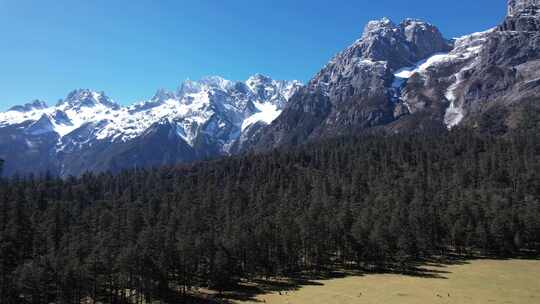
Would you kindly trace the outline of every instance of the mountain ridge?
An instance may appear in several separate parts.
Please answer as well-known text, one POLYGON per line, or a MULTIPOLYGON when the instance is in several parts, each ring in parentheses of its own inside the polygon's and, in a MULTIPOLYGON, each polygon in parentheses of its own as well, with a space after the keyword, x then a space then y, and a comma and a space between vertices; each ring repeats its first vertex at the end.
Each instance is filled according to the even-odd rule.
POLYGON ((540 3, 535 0, 509 1, 508 15, 501 24, 485 31, 466 35, 452 41, 445 40, 435 26, 425 22, 407 18, 397 25, 387 18, 369 22, 360 39, 333 58, 291 100, 278 119, 262 130, 252 143, 252 150, 261 151, 282 146, 293 145, 323 138, 376 130, 386 133, 396 133, 438 130, 442 131, 459 126, 481 129, 480 125, 490 117, 498 117, 497 125, 503 130, 515 127, 516 119, 523 112, 523 104, 540 97, 540 92, 538 67, 540 63, 540 28, 536 25, 540 20, 540 3))
MULTIPOLYGON (((0 155, 8 160, 7 171, 15 169, 9 167, 10 159, 16 158, 5 145, 9 145, 16 136, 25 143, 18 146, 17 153, 30 151, 47 136, 47 156, 53 168, 36 168, 50 170, 63 176, 80 174, 87 170, 109 170, 108 165, 98 166, 94 164, 101 162, 97 157, 104 158, 103 152, 116 153, 128 148, 130 142, 144 141, 149 136, 157 136, 163 132, 151 133, 147 132, 164 125, 169 127, 176 138, 173 143, 184 147, 178 150, 186 154, 171 158, 180 161, 187 161, 230 154, 231 148, 244 131, 255 126, 259 127, 272 121, 280 112, 289 98, 302 84, 297 81, 278 81, 257 73, 244 82, 230 81, 217 76, 206 77, 198 81, 187 80, 174 92, 163 89, 158 90, 151 99, 128 106, 120 106, 102 92, 93 91, 88 89, 78 89, 71 92, 54 106, 47 107, 45 103, 37 101, 23 106, 10 108, 7 112, 0 113, 0 133, 4 133, 4 140, 0 140, 0 155), (12 125, 17 131, 14 135, 12 125), (56 144, 50 145, 53 140, 56 144)), ((140 166, 138 162, 130 163, 126 161, 117 160, 118 168, 140 166)), ((162 144, 170 143, 171 138, 167 135, 162 144)), ((155 164, 171 164, 167 160, 155 164)), ((32 167, 20 172, 32 172, 32 167)), ((156 148, 150 146, 144 148, 151 150, 156 148)), ((109 154, 106 158, 115 158, 109 154)), ((35 161, 42 163, 46 160, 35 161)))
POLYGON ((150 100, 124 107, 118 105, 103 93, 86 90, 75 90, 52 108, 38 101, 0 113, 0 156, 7 160, 6 170, 10 175, 18 170, 25 173, 48 169, 62 176, 79 175, 86 171, 114 171, 132 167, 165 165, 253 151, 258 152, 338 136, 374 131, 385 133, 445 132, 457 126, 501 134, 515 127, 527 104, 540 99, 540 0, 509 0, 508 15, 501 23, 488 30, 449 40, 431 23, 411 18, 395 23, 387 18, 371 21, 366 25, 360 38, 335 56, 304 86, 295 81, 278 81, 257 73, 244 82, 230 81, 217 76, 183 82, 176 91, 160 89, 150 100))

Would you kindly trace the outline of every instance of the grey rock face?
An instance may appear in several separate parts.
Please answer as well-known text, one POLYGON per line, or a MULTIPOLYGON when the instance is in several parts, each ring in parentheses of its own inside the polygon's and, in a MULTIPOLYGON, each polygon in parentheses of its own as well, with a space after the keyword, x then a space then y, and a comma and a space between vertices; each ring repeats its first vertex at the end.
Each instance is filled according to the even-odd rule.
POLYGON ((390 68, 395 70, 404 67, 413 65, 417 62, 437 52, 449 51, 451 47, 436 27, 426 22, 420 20, 408 19, 397 25, 387 18, 375 21, 370 21, 366 26, 363 34, 361 38, 347 50, 341 54, 344 57, 362 58, 374 61, 383 61, 387 62, 390 68))
POLYGON ((506 18, 506 19, 500 27, 501 30, 506 31, 536 31, 540 30, 540 20, 537 15, 523 15, 521 16, 510 16, 506 18))
POLYGON ((444 39, 438 28, 428 23, 413 19, 407 19, 400 24, 400 28, 409 44, 412 49, 414 63, 422 59, 427 58, 436 52, 448 52, 451 48, 451 42, 444 39))
POLYGON ((508 109, 509 114, 513 111, 519 103, 531 99, 537 99, 540 95, 540 52, 540 33, 527 31, 512 32, 496 31, 490 35, 479 57, 478 65, 472 70, 461 87, 462 100, 463 106, 469 115, 464 121, 474 125, 475 117, 479 116, 491 107, 501 105, 508 109))
POLYGON ((507 16, 511 17, 519 15, 531 14, 536 15, 537 12, 540 8, 540 0, 509 0, 508 3, 508 11, 507 16))
POLYGON ((256 149, 292 144, 316 138, 356 132, 363 129, 387 124, 393 121, 396 115, 402 115, 402 111, 396 109, 398 107, 403 110, 402 106, 396 103, 393 83, 395 79, 394 74, 398 69, 414 65, 419 61, 439 52, 448 52, 452 46, 433 25, 418 20, 408 19, 397 25, 388 19, 384 18, 377 21, 372 21, 368 23, 361 38, 348 48, 333 58, 309 83, 306 88, 294 95, 280 117, 270 126, 262 132, 256 144, 256 149))
POLYGON ((508 11, 507 18, 500 27, 501 30, 506 31, 536 31, 540 30, 540 0, 508 0, 508 11))
POLYGON ((452 128, 458 125, 464 125, 476 128, 483 117, 497 109, 502 109, 498 124, 512 127, 523 103, 540 100, 540 0, 516 0, 509 2, 508 15, 502 24, 496 28, 462 37, 449 44, 435 27, 424 22, 408 19, 397 25, 386 19, 370 22, 366 27, 362 38, 334 58, 311 80, 306 88, 293 97, 283 113, 272 125, 260 131, 254 149, 298 143, 327 136, 332 136, 374 128, 395 132, 411 132, 452 128))
POLYGON ((403 90, 403 98, 410 106, 413 113, 419 115, 424 112, 440 115, 441 109, 445 109, 444 122, 448 128, 461 124, 476 128, 483 116, 496 108, 504 109, 501 124, 512 127, 523 103, 538 99, 540 95, 540 64, 540 33, 534 25, 539 19, 535 9, 536 1, 516 1, 513 8, 509 7, 509 15, 502 25, 492 30, 463 37, 456 42, 456 47, 442 60, 434 63, 427 69, 410 78, 403 90))

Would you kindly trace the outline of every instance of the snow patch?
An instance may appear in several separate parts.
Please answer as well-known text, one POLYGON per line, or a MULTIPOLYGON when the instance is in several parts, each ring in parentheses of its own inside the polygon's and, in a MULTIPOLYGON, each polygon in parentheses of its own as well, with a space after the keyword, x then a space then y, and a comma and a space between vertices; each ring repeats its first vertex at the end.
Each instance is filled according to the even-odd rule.
POLYGON ((255 102, 254 105, 259 111, 259 112, 249 117, 243 121, 241 129, 243 131, 249 127, 249 126, 253 125, 258 122, 263 122, 267 124, 271 124, 281 113, 282 111, 278 109, 276 105, 269 103, 259 103, 255 102))
POLYGON ((483 32, 479 32, 464 36, 456 39, 454 50, 451 53, 454 58, 462 61, 471 60, 471 62, 460 70, 453 76, 455 79, 453 83, 448 87, 445 93, 445 97, 450 103, 450 104, 446 111, 444 119, 446 126, 450 129, 458 125, 465 117, 463 106, 458 105, 459 100, 456 91, 464 80, 464 76, 467 72, 475 67, 478 63, 477 55, 481 52, 489 34, 493 32, 496 29, 490 29, 483 32))
POLYGON ((426 72, 429 68, 433 66, 444 62, 448 62, 455 58, 455 55, 447 53, 438 53, 430 57, 419 62, 414 66, 410 67, 406 67, 398 70, 394 73, 395 80, 394 81, 393 87, 401 87, 402 84, 416 73, 421 73, 426 72))
POLYGON ((445 114, 444 121, 447 127, 450 129, 456 126, 463 120, 464 116, 464 112, 462 108, 457 106, 456 105, 454 101, 452 101, 447 109, 445 114))

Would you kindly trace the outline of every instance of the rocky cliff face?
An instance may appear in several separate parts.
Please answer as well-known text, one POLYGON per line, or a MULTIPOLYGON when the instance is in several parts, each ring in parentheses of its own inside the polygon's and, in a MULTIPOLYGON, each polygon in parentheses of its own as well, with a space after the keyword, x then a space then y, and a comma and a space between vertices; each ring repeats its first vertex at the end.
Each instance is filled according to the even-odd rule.
POLYGON ((536 31, 540 30, 540 25, 538 17, 540 10, 540 0, 509 0, 508 5, 508 12, 506 20, 503 23, 500 28, 506 31, 536 31))
POLYGON ((508 3, 508 11, 507 16, 509 17, 513 17, 521 15, 528 15, 526 14, 532 15, 536 14, 538 9, 540 9, 540 1, 538 0, 509 0, 508 3))
POLYGON ((281 116, 268 127, 260 131, 253 146, 257 150, 283 145, 296 144, 318 138, 375 129, 391 132, 413 132, 429 130, 445 130, 461 125, 477 128, 496 123, 496 130, 512 128, 515 124, 523 104, 536 100, 540 97, 540 35, 539 31, 540 17, 539 0, 517 0, 509 2, 508 15, 500 26, 486 31, 465 36, 450 42, 444 39, 436 27, 425 22, 408 19, 397 25, 386 19, 369 22, 361 38, 333 59, 311 80, 307 86, 293 97, 281 116))
MULTIPOLYGON (((515 123, 523 104, 540 98, 539 74, 540 44, 540 33, 535 25, 540 19, 540 13, 534 9, 537 1, 510 1, 509 14, 501 25, 491 30, 462 37, 455 42, 455 47, 450 53, 432 58, 424 68, 416 71, 404 86, 402 97, 410 107, 413 114, 423 115, 427 112, 439 114, 444 108, 443 123, 450 128, 461 124, 477 129, 488 114, 498 112, 497 121, 490 122, 500 124, 502 128, 512 128, 515 123)), ((403 122, 393 124, 398 126, 403 122)))
POLYGON ((299 143, 309 139, 344 134, 372 127, 388 124, 407 111, 402 102, 398 97, 401 81, 394 75, 401 69, 415 65, 420 61, 440 52, 447 52, 452 49, 452 44, 446 40, 435 26, 419 20, 408 19, 396 25, 386 17, 380 20, 368 23, 361 38, 330 61, 308 84, 293 97, 281 116, 268 128, 261 132, 255 147, 260 148, 299 143))

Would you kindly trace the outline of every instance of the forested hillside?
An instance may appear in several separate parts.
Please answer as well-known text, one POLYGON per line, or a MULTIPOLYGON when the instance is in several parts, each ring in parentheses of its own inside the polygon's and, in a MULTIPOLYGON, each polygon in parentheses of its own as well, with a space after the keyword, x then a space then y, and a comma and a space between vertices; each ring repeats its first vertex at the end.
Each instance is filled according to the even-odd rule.
POLYGON ((451 253, 482 254, 504 257, 540 249, 540 139, 537 120, 528 119, 523 131, 500 137, 456 129, 445 134, 348 137, 264 154, 244 156, 171 168, 130 170, 119 174, 87 174, 79 178, 57 179, 49 176, 4 179, 0 183, 0 303, 78 303, 94 298, 105 303, 141 303, 145 300, 167 300, 197 286, 207 286, 219 290, 242 278, 251 278, 263 275, 288 275, 307 270, 317 271, 342 266, 365 269, 406 267, 407 263, 427 257, 451 253))

